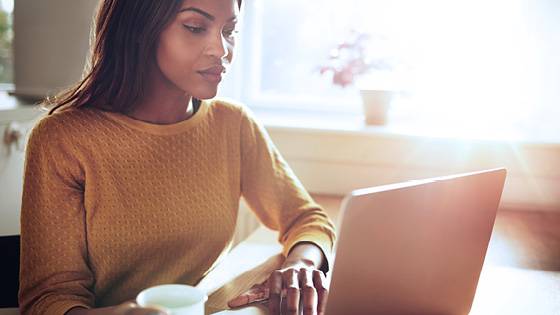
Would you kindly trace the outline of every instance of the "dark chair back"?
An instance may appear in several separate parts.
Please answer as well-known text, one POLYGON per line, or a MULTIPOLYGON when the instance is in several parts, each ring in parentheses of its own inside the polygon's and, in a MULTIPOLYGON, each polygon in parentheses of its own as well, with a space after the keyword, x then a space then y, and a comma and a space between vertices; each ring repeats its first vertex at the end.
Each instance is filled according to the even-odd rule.
POLYGON ((0 308, 14 307, 18 307, 19 273, 20 245, 20 235, 13 235, 11 236, 0 236, 0 308))

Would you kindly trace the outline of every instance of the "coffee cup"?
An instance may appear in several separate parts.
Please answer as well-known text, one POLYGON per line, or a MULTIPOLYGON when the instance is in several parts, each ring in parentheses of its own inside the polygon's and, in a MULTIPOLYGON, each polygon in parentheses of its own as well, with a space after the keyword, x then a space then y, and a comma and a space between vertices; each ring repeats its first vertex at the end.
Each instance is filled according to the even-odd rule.
POLYGON ((140 292, 136 299, 137 304, 142 307, 155 307, 163 309, 171 315, 204 315, 205 311, 204 305, 208 298, 205 292, 195 287, 181 284, 168 284, 166 285, 160 285, 148 288, 140 292))

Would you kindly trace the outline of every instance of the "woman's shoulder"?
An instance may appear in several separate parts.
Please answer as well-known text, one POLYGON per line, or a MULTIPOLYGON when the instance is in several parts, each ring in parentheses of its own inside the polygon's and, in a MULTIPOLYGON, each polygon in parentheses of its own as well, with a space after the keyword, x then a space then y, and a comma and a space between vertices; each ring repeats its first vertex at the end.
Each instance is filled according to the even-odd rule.
POLYGON ((233 112, 239 114, 245 113, 247 109, 244 104, 236 100, 230 98, 224 97, 219 97, 209 101, 211 106, 212 110, 217 111, 233 112))
POLYGON ((99 110, 87 108, 71 108, 49 114, 45 114, 38 119, 31 131, 31 136, 42 136, 55 135, 60 136, 65 135, 70 137, 74 137, 82 134, 86 134, 92 132, 96 125, 102 121, 102 115, 99 110))
POLYGON ((230 98, 222 97, 221 97, 210 100, 212 111, 216 112, 228 114, 233 114, 234 116, 243 120, 248 120, 252 121, 255 120, 254 115, 250 108, 243 103, 239 101, 230 98))

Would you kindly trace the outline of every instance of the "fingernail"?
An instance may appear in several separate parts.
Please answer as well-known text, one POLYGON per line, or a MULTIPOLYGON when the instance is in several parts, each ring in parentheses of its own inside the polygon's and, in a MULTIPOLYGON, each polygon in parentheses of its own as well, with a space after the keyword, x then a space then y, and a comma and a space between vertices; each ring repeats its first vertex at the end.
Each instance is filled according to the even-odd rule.
POLYGON ((229 307, 237 307, 242 305, 242 303, 240 303, 239 298, 235 298, 231 300, 227 303, 229 307))

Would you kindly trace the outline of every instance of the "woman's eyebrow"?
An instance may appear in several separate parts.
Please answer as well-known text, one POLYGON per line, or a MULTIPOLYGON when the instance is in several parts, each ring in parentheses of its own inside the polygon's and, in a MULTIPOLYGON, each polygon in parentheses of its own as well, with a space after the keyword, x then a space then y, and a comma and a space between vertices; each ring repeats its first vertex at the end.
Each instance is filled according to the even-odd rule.
POLYGON ((198 8, 194 7, 187 7, 189 8, 184 8, 179 11, 179 13, 189 11, 195 12, 203 16, 212 21, 216 20, 215 19, 215 17, 208 13, 198 8))
MULTIPOLYGON (((179 13, 189 11, 195 12, 203 16, 211 21, 215 21, 215 17, 209 13, 201 9, 194 7, 188 7, 180 10, 179 13)), ((232 17, 228 19, 228 21, 232 21, 237 19, 237 16, 232 16, 232 17)))

